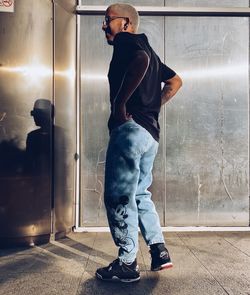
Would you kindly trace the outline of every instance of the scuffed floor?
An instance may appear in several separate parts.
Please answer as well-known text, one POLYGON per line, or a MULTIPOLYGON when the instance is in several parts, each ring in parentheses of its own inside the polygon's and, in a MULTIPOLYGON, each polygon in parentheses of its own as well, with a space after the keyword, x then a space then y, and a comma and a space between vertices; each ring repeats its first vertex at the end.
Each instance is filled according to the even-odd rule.
POLYGON ((209 232, 181 233, 165 233, 167 243, 174 265, 172 269, 154 273, 150 271, 150 258, 147 247, 140 236, 140 250, 138 254, 138 260, 141 271, 141 281, 133 284, 109 283, 96 280, 94 275, 96 268, 107 265, 116 258, 116 248, 113 244, 109 233, 71 233, 67 238, 44 245, 30 248, 21 248, 0 250, 0 295, 7 295, 13 294, 18 295, 41 294, 80 295, 118 294, 130 295, 143 294, 194 295, 225 294, 236 295, 241 294, 250 295, 250 232, 231 233, 227 232, 209 232))

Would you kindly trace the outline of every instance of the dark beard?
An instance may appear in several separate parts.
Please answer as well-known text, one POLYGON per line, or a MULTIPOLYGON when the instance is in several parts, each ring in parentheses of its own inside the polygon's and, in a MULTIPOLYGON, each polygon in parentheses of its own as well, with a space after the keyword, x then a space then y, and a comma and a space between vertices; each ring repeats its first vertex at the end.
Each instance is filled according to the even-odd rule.
MULTIPOLYGON (((106 37, 108 33, 110 36, 112 34, 109 26, 108 26, 105 31, 106 37)), ((107 42, 109 45, 113 45, 113 41, 112 40, 108 40, 107 38, 107 42)))

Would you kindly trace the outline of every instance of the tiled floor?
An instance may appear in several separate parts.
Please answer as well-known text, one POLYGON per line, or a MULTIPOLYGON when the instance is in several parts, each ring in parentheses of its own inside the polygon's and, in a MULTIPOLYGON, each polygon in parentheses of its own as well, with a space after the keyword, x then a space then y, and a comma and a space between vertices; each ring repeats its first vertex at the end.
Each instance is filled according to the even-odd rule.
POLYGON ((225 294, 236 295, 241 294, 250 295, 250 232, 227 233, 223 232, 217 233, 195 232, 197 233, 165 233, 167 243, 174 265, 172 269, 156 272, 149 271, 150 265, 150 258, 147 247, 140 237, 140 250, 138 254, 138 260, 141 271, 141 281, 133 284, 109 283, 96 280, 94 275, 97 267, 107 265, 116 258, 116 248, 113 244, 109 233, 71 233, 67 238, 44 245, 30 248, 21 248, 0 250, 0 295, 7 295, 13 294, 17 295, 42 294, 78 295, 133 294, 160 294, 203 295, 216 294, 220 295, 225 294))

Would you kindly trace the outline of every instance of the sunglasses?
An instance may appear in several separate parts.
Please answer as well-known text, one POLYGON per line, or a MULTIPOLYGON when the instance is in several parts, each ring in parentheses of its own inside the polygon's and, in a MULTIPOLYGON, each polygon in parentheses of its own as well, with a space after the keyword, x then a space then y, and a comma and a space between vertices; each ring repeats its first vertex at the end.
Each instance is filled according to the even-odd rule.
POLYGON ((103 22, 103 26, 109 26, 109 25, 113 20, 121 18, 126 20, 127 23, 129 23, 129 19, 128 17, 118 16, 114 17, 106 16, 104 21, 103 22))

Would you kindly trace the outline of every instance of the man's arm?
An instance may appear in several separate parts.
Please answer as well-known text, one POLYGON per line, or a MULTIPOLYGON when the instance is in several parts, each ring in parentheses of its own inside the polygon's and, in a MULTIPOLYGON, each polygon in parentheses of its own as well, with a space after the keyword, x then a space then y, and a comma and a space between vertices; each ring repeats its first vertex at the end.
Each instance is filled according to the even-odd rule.
POLYGON ((182 85, 182 81, 180 77, 176 74, 174 77, 163 82, 165 83, 165 84, 162 91, 161 96, 161 105, 165 104, 167 102, 175 95, 182 85))
POLYGON ((116 96, 113 107, 113 115, 117 121, 122 123, 125 122, 131 118, 131 115, 127 114, 126 109, 126 103, 136 89, 139 85, 144 77, 149 65, 149 57, 144 50, 138 50, 133 58, 130 63, 125 74, 120 88, 116 96))

